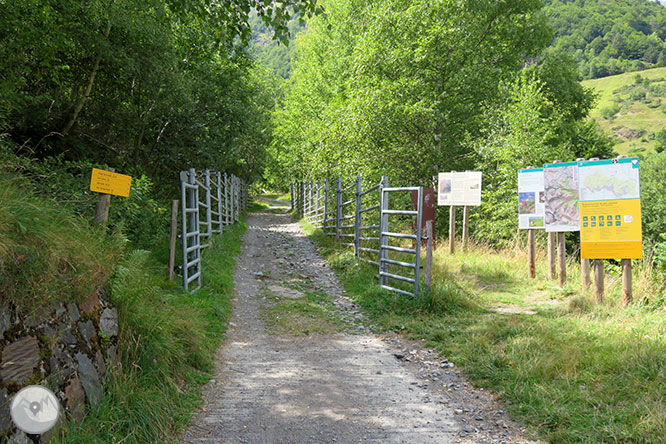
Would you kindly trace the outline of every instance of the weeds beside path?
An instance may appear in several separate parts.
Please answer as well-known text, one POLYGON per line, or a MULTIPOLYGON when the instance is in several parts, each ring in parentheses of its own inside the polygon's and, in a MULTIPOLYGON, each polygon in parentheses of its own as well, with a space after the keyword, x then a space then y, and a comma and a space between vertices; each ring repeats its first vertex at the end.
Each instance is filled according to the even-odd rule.
POLYGON ((649 443, 666 442, 666 314, 663 308, 635 306, 622 310, 617 299, 612 297, 600 307, 590 303, 591 296, 576 291, 577 276, 569 277, 573 283, 565 288, 560 288, 546 280, 543 269, 535 282, 525 278, 525 256, 514 251, 495 252, 481 247, 451 256, 441 248, 434 253, 433 292, 416 300, 380 291, 376 284, 376 268, 354 260, 352 253, 339 247, 320 231, 307 227, 310 235, 335 269, 350 296, 380 329, 389 332, 395 331, 414 339, 422 339, 460 366, 476 385, 494 390, 515 419, 529 426, 549 443, 649 443))
POLYGON ((428 350, 405 351, 394 339, 385 340, 369 332, 359 321, 362 317, 341 288, 334 274, 290 215, 265 211, 250 215, 235 276, 236 290, 234 309, 226 342, 218 354, 218 377, 207 387, 204 407, 183 438, 185 443, 291 443, 308 444, 364 442, 382 444, 476 442, 500 443, 504 440, 520 441, 516 427, 498 412, 491 399, 482 392, 470 391, 457 372, 428 350), (469 412, 478 412, 480 402, 486 403, 488 415, 470 424, 466 417, 469 412), (417 375, 418 370, 427 370, 427 374, 417 375), (461 396, 448 395, 453 390, 461 396))
POLYGON ((240 238, 246 227, 243 219, 227 229, 204 253, 204 286, 194 294, 186 293, 179 284, 165 280, 165 266, 151 252, 138 250, 127 255, 116 269, 112 282, 112 300, 119 310, 120 325, 118 365, 108 371, 104 403, 96 410, 89 412, 80 424, 68 423, 60 433, 61 443, 147 443, 172 442, 190 420, 194 412, 201 404, 201 387, 210 379, 214 369, 214 355, 223 338, 231 311, 230 299, 234 286, 232 275, 235 259, 240 250, 240 238))

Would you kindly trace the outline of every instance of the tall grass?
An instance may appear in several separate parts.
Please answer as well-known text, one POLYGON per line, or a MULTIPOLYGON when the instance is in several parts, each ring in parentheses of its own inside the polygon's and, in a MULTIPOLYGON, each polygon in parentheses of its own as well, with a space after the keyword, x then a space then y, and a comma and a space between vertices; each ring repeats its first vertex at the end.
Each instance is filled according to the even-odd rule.
POLYGON ((241 221, 225 231, 204 254, 205 270, 203 287, 194 294, 185 293, 178 284, 165 280, 165 267, 148 251, 136 250, 127 255, 118 266, 112 279, 112 301, 118 307, 121 328, 119 334, 119 357, 116 365, 109 370, 104 401, 98 409, 88 413, 81 424, 68 423, 58 437, 59 442, 76 443, 151 443, 175 441, 178 433, 189 421, 192 414, 201 403, 200 386, 210 378, 214 368, 215 351, 220 344, 231 312, 230 300, 233 290, 233 266, 240 249, 240 238, 247 226, 241 221))
POLYGON ((520 242, 500 252, 478 242, 471 245, 468 251, 450 255, 444 247, 434 251, 432 290, 416 299, 380 291, 376 282, 376 269, 356 262, 349 251, 341 249, 318 231, 305 227, 338 274, 348 293, 365 311, 378 329, 404 332, 408 337, 423 339, 460 367, 476 385, 494 390, 500 401, 511 401, 504 409, 536 435, 549 443, 666 443, 666 310, 653 291, 663 285, 647 261, 637 263, 634 269, 635 303, 626 309, 621 306, 621 278, 612 264, 607 267, 606 300, 597 306, 592 293, 580 289, 580 268, 577 260, 567 262, 568 283, 562 289, 548 279, 545 252, 541 251, 538 257, 537 280, 527 278, 527 254, 520 242), (490 311, 499 305, 526 309, 523 313, 503 314, 490 311))
POLYGON ((99 227, 91 226, 89 222, 79 217, 73 217, 59 207, 56 202, 34 196, 26 190, 26 183, 20 178, 2 177, 0 181, 0 286, 4 301, 16 304, 23 312, 29 312, 38 307, 48 306, 60 301, 79 301, 105 281, 110 274, 122 251, 124 241, 119 233, 106 234, 99 227))

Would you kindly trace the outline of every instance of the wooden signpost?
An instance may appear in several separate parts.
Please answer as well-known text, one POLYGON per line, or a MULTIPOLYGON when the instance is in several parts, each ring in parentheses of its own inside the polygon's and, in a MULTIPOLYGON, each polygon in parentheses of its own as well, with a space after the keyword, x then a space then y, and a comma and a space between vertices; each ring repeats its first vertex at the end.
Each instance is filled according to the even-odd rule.
POLYGON ((98 197, 94 219, 94 224, 105 224, 108 220, 111 195, 125 197, 129 197, 131 185, 131 176, 115 173, 115 169, 111 168, 104 170, 93 168, 91 177, 90 190, 94 192, 100 193, 98 197))

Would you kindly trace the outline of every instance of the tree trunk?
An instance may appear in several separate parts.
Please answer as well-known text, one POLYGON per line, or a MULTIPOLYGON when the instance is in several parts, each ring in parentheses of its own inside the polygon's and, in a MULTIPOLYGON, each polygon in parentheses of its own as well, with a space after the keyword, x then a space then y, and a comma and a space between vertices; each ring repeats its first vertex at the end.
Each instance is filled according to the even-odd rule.
MULTIPOLYGON (((95 62, 83 96, 78 100, 74 108, 74 111, 72 116, 65 126, 62 132, 63 135, 67 135, 74 125, 85 103, 89 97, 98 71, 101 63, 102 54, 99 50, 95 62)), ((103 36, 108 40, 111 28, 111 23, 110 20, 103 36)))

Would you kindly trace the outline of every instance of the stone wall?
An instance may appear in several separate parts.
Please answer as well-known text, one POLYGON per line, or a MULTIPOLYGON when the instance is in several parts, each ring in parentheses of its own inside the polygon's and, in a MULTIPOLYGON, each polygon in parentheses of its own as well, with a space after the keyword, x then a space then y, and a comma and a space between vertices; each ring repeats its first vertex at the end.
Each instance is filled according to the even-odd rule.
POLYGON ((80 421, 88 408, 97 406, 104 399, 103 382, 107 371, 116 361, 116 341, 118 334, 118 311, 110 305, 106 287, 102 285, 90 294, 83 303, 62 303, 51 309, 45 308, 29 315, 21 315, 16 308, 0 304, 0 442, 18 443, 47 442, 59 426, 42 436, 27 436, 13 426, 9 412, 10 401, 15 393, 23 387, 34 384, 43 385, 55 393, 61 404, 61 419, 66 418, 73 421, 80 421))

